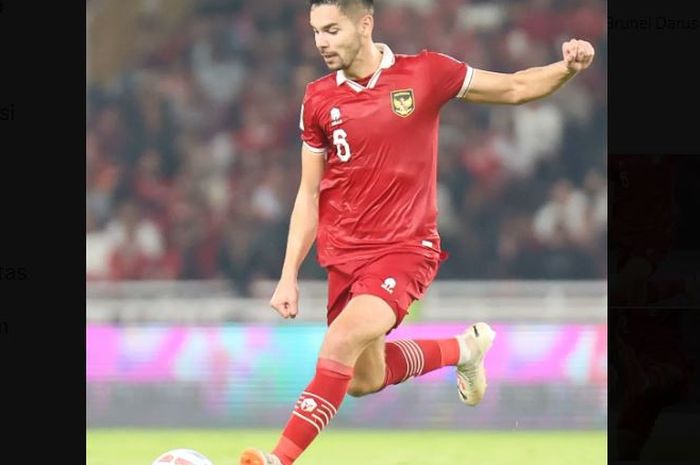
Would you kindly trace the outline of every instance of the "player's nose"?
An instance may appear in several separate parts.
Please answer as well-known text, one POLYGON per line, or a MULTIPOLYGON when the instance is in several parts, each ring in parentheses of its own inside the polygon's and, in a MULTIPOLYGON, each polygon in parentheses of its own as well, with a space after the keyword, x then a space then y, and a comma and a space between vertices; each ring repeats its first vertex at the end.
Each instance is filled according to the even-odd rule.
POLYGON ((329 45, 327 39, 324 38, 322 34, 317 34, 315 37, 315 41, 317 49, 322 53, 326 52, 329 45))

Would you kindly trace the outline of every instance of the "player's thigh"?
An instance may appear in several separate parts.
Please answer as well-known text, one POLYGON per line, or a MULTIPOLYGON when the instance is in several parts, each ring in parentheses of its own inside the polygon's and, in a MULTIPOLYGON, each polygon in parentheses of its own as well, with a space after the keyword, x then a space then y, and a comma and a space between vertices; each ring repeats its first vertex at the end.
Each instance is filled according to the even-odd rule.
POLYGON ((438 254, 426 251, 425 253, 407 252, 399 252, 387 254, 373 261, 355 274, 356 278, 351 287, 351 295, 369 294, 378 297, 387 303, 394 313, 396 317, 393 329, 397 327, 407 315, 410 305, 416 300, 420 300, 436 275, 439 265, 439 258, 438 254))
POLYGON ((392 308, 382 299, 374 295, 363 294, 354 296, 340 314, 333 320, 328 329, 321 348, 320 357, 332 359, 353 366, 361 354, 368 345, 388 332, 394 325, 396 321, 396 316, 392 308))

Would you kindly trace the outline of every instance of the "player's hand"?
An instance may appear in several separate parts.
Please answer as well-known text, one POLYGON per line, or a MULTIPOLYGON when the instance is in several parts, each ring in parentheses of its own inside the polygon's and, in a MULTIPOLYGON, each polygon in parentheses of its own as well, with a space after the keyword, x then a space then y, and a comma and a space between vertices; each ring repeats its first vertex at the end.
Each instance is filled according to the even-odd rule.
POLYGON ((298 288, 296 279, 281 279, 276 288, 270 301, 270 304, 284 319, 295 318, 298 312, 298 288))
POLYGON ((589 42, 575 39, 572 39, 562 44, 562 48, 563 58, 569 70, 573 72, 578 72, 589 67, 593 59, 595 52, 593 47, 589 42))

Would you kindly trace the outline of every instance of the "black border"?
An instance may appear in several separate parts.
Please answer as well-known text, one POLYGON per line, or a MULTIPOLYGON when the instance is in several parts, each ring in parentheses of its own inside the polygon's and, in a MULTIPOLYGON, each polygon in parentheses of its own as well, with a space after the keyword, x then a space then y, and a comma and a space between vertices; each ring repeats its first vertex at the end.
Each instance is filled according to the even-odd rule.
MULTIPOLYGON (((700 94, 697 90, 697 76, 694 70, 697 53, 693 53, 693 44, 700 43, 700 15, 693 14, 693 4, 679 0, 647 3, 629 0, 623 1, 615 0, 608 3, 609 24, 608 85, 608 149, 609 163, 624 155, 635 155, 646 158, 656 156, 680 160, 681 170, 697 170, 700 157, 700 141, 696 113, 700 103, 700 94), (670 21, 675 20, 676 28, 669 28, 670 21)), ((683 257, 684 251, 697 248, 700 237, 689 239, 697 231, 698 213, 689 198, 700 198, 700 182, 687 186, 680 195, 680 207, 674 212, 674 222, 683 227, 683 243, 675 242, 676 255, 693 262, 692 256, 683 257)), ((621 340, 618 330, 623 309, 608 307, 609 334, 609 414, 620 409, 622 396, 631 392, 630 386, 623 383, 612 383, 612 360, 623 358, 621 340)), ((671 320, 681 316, 683 337, 686 341, 700 333, 698 319, 687 318, 700 309, 691 303, 684 308, 654 307, 655 311, 671 320)), ((609 415, 608 439, 609 463, 682 463, 670 455, 677 447, 673 444, 656 443, 659 447, 668 446, 669 455, 641 461, 624 462, 612 456, 614 422, 609 415)), ((627 310, 631 319, 640 319, 653 307, 649 304, 627 310)), ((677 349, 692 359, 693 353, 684 345, 679 344, 677 349)), ((652 363, 635 349, 631 353, 643 360, 642 367, 652 363)), ((615 220, 610 217, 609 239, 615 235, 615 220)), ((609 270, 614 250, 613 244, 609 241, 609 270)), ((685 267, 677 272, 682 276, 691 276, 685 267)), ((696 375, 689 384, 697 388, 698 380, 696 375)), ((664 189, 659 185, 650 185, 649 189, 664 189)), ((609 214, 616 215, 609 202, 609 214)), ((686 463, 700 463, 698 457, 686 463)), ((615 179, 608 178, 610 189, 615 179)), ((633 332, 630 337, 643 336, 633 332)))
POLYGON ((0 195, 2 199, 0 264, 4 269, 0 271, 0 320, 6 322, 7 333, 0 337, 0 416, 3 426, 2 463, 10 465, 58 463, 82 463, 85 456, 85 260, 84 231, 85 159, 84 155, 85 89, 85 5, 79 2, 28 2, 0 0, 0 107, 13 105, 14 120, 0 121, 0 195))

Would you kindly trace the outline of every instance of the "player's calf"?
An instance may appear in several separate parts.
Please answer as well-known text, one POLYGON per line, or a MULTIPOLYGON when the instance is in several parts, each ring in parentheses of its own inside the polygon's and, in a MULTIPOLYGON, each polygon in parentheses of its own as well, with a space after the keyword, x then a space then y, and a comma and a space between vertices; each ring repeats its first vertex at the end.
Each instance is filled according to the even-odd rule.
POLYGON ((386 369, 385 356, 385 347, 384 336, 382 335, 369 344, 364 350, 358 359, 354 367, 354 373, 349 387, 348 394, 354 397, 360 397, 380 391, 384 385, 386 369))
POLYGON ((348 389, 348 394, 353 397, 360 397, 375 393, 381 390, 384 385, 384 382, 383 378, 378 380, 359 379, 353 378, 348 389))
MULTIPOLYGON (((308 447, 316 437, 330 422, 337 413, 347 392, 353 376, 355 362, 366 346, 388 331, 394 323, 394 315, 390 308, 382 314, 383 307, 377 308, 377 301, 388 307, 384 302, 373 296, 360 296, 352 299, 346 308, 331 324, 322 345, 314 377, 298 399, 287 424, 277 445, 272 453, 284 465, 291 465, 308 447)), ((252 461, 250 465, 259 465, 252 461)))

